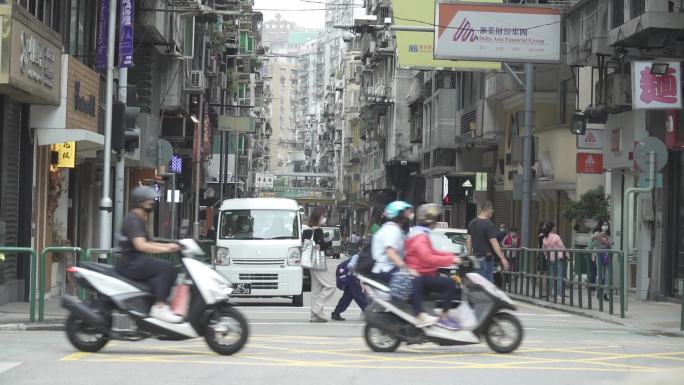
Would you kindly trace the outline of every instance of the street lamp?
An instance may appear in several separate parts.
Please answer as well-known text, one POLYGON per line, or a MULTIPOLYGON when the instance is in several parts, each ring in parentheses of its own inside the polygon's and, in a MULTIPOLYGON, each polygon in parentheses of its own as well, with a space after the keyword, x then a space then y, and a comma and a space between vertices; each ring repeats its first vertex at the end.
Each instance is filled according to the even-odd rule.
POLYGON ((577 110, 573 114, 571 122, 570 130, 572 134, 577 135, 584 135, 586 131, 587 121, 587 117, 582 111, 577 110))

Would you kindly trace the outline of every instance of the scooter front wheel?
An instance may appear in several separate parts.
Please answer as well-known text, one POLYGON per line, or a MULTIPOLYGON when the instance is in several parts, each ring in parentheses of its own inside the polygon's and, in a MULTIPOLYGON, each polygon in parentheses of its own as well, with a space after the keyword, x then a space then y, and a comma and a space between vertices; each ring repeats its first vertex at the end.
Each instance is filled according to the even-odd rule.
POLYGON ((231 355, 236 353, 242 349, 246 343, 248 336, 248 323, 244 316, 237 310, 228 306, 224 306, 215 309, 211 315, 206 326, 205 333, 205 341, 213 351, 221 355, 231 355))
POLYGON ((364 337, 368 346, 369 346, 372 351, 377 352, 393 352, 397 349, 401 342, 399 339, 388 334, 377 327, 366 324, 364 331, 364 337))
POLYGON ((497 353, 510 353, 517 349, 522 341, 523 337, 523 329, 522 325, 516 316, 510 313, 505 312, 501 312, 495 314, 485 331, 485 336, 488 346, 497 353))

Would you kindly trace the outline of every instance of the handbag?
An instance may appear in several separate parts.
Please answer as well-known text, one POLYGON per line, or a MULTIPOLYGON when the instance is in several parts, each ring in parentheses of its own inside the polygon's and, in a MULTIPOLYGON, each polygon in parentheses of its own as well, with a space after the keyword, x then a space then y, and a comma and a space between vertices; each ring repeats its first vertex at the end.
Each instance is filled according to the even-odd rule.
POLYGON ((315 254, 314 252, 312 267, 311 265, 310 270, 317 271, 327 271, 327 259, 324 252, 320 251, 321 250, 316 250, 315 254))
POLYGON ((408 273, 403 272, 399 272, 392 275, 390 282, 390 292, 391 296, 394 301, 402 302, 406 302, 410 299, 413 292, 413 282, 414 276, 408 273))
POLYGON ((302 267, 311 269, 313 265, 314 261, 314 257, 317 251, 315 242, 311 239, 304 239, 302 246, 301 265, 302 267))

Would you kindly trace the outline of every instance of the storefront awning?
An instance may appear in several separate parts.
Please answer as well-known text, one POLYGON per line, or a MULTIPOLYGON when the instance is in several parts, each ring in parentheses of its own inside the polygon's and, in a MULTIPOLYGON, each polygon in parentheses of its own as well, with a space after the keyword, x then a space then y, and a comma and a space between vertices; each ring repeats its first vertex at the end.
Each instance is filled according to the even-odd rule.
POLYGON ((99 150, 104 148, 104 135, 93 132, 83 129, 67 129, 45 128, 38 128, 36 131, 38 141, 38 145, 49 145, 67 142, 78 142, 76 147, 77 153, 99 150))

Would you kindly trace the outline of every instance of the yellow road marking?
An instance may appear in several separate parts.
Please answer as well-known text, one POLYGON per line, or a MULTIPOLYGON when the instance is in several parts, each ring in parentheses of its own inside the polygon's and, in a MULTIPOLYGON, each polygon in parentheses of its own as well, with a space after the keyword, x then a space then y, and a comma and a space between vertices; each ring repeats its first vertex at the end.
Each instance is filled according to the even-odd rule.
POLYGON ((84 352, 76 352, 66 356, 59 360, 62 361, 77 361, 87 356, 92 355, 92 353, 84 352))

